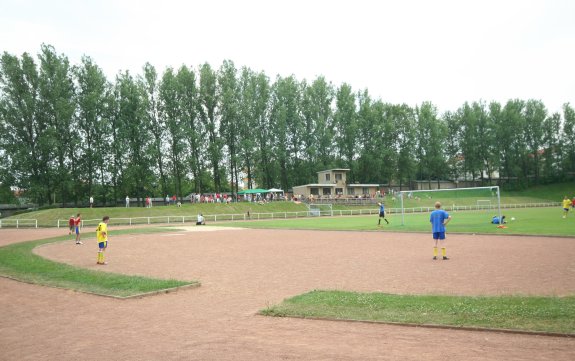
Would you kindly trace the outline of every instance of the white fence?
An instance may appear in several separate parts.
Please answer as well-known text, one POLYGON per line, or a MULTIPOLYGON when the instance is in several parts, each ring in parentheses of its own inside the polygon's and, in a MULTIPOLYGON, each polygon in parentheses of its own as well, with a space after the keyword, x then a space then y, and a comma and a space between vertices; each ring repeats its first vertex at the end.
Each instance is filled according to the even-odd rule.
MULTIPOLYGON (((280 212, 258 213, 224 214, 204 215, 206 222, 261 220, 286 219, 293 218, 304 218, 318 215, 317 210, 312 214, 313 211, 305 210, 307 211, 289 212, 280 212)), ((197 216, 193 215, 187 216, 162 216, 148 217, 114 218, 110 218, 110 225, 140 225, 163 224, 181 224, 190 223, 195 224, 197 220, 197 216)), ((321 211, 319 216, 343 216, 366 215, 375 215, 379 214, 379 208, 371 208, 369 209, 357 209, 321 211)), ((35 219, 0 219, 0 228, 21 228, 25 227, 30 228, 38 228, 38 221, 35 219)), ((549 207, 557 207, 562 204, 559 202, 543 203, 502 204, 501 209, 522 208, 549 207)), ((445 205, 443 208, 449 211, 492 210, 497 209, 496 204, 489 207, 482 205, 459 206, 455 205, 445 205)), ((420 213, 433 211, 434 207, 414 207, 404 209, 404 213, 420 213)), ((91 219, 89 220, 82 220, 82 227, 96 226, 102 219, 91 219)), ((387 214, 401 214, 401 208, 386 208, 387 214)), ((56 226, 59 228, 68 228, 68 220, 58 220, 56 226)))
POLYGON ((0 228, 38 228, 38 221, 35 219, 0 219, 0 228))

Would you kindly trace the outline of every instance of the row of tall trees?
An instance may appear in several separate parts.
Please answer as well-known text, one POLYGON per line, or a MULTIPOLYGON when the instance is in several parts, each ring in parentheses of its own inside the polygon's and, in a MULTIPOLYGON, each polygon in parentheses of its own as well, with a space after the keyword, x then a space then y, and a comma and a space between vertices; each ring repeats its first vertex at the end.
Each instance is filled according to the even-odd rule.
POLYGON ((168 68, 161 74, 149 63, 138 76, 122 71, 111 81, 90 57, 83 57, 80 64, 72 65, 64 54, 58 54, 52 46, 43 45, 36 59, 27 53, 17 56, 4 52, 0 61, 0 184, 23 189, 31 200, 40 204, 83 202, 92 194, 100 202, 109 203, 129 195, 133 197, 176 195, 180 198, 192 192, 236 192, 244 178, 249 186, 288 188, 316 181, 316 171, 335 167, 350 168, 349 181, 406 184, 414 180, 464 179, 491 182, 493 177, 519 186, 531 183, 558 181, 575 175, 575 110, 567 103, 561 113, 550 114, 543 103, 537 100, 509 100, 506 104, 477 102, 463 104, 459 109, 440 114, 432 103, 425 102, 413 108, 404 104, 389 104, 371 97, 367 90, 355 91, 346 83, 336 87, 323 77, 309 81, 277 76, 273 81, 264 73, 245 67, 239 69, 229 60, 216 69, 207 63, 197 67, 168 68))

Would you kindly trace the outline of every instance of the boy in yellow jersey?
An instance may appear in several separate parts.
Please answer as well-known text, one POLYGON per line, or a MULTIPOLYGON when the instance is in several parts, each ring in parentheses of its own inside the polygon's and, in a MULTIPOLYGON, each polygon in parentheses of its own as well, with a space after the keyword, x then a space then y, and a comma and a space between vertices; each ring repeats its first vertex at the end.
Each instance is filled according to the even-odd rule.
POLYGON ((104 251, 106 250, 108 237, 107 225, 109 221, 109 216, 104 216, 102 220, 99 224, 96 231, 96 235, 99 249, 98 253, 97 264, 102 265, 108 264, 104 260, 104 251))
POLYGON ((566 218, 567 215, 569 210, 569 206, 573 204, 572 203, 566 195, 562 201, 563 213, 564 211, 563 218, 566 218))

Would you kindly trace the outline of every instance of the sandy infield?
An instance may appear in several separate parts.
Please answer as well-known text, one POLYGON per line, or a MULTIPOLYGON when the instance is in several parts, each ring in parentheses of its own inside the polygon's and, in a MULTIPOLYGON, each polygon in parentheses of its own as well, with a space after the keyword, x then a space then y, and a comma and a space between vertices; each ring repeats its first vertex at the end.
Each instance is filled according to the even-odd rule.
MULTIPOLYGON (((47 258, 85 268, 130 274, 201 281, 202 287, 125 301, 22 283, 0 277, 0 360, 550 360, 575 360, 575 338, 565 338, 454 330, 419 328, 374 324, 272 318, 255 315, 257 311, 286 298, 315 289, 335 289, 420 294, 497 295, 503 294, 566 295, 575 293, 575 239, 544 237, 515 237, 448 235, 449 261, 431 261, 431 235, 375 232, 335 232, 313 231, 218 229, 210 227, 189 227, 181 231, 159 234, 114 236, 112 228, 106 266, 96 266, 96 240, 87 238, 81 247, 69 241, 38 247, 35 252, 47 258)), ((0 245, 62 234, 65 230, 0 230, 0 245)))

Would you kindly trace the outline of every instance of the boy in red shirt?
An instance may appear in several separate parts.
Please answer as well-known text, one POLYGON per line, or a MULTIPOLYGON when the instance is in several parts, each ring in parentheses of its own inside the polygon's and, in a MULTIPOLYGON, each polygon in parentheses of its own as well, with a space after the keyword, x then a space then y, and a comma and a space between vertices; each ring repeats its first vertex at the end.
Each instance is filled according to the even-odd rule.
POLYGON ((75 224, 74 216, 70 216, 69 221, 69 235, 71 235, 74 230, 75 224))

